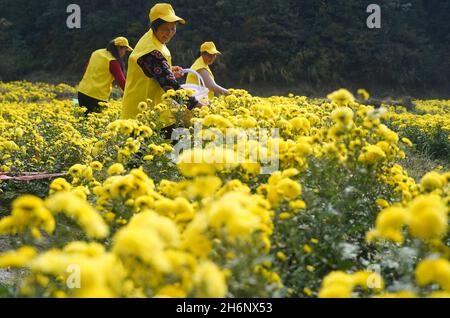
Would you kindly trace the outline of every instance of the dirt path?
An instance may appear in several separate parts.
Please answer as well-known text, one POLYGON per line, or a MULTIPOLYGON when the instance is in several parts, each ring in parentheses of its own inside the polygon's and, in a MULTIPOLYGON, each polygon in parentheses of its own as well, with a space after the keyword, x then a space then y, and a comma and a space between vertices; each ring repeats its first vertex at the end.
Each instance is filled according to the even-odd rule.
POLYGON ((14 283, 16 278, 16 274, 9 270, 5 269, 0 269, 0 285, 13 285, 14 283))
MULTIPOLYGON (((7 269, 0 269, 0 285, 10 285, 14 282, 15 276, 15 274, 11 271, 7 269)), ((10 246, 8 242, 5 237, 0 237, 0 255, 10 249, 10 246)))

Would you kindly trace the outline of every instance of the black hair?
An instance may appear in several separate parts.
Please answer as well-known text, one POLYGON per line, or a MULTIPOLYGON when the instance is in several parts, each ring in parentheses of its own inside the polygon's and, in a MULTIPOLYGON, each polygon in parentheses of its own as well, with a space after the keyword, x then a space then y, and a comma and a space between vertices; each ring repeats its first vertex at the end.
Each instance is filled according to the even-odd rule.
POLYGON ((202 57, 204 55, 212 55, 205 51, 203 52, 199 52, 197 56, 197 58, 202 57))
POLYGON ((152 28, 153 32, 156 32, 159 27, 165 23, 167 22, 161 19, 157 19, 151 23, 151 30, 152 28))
POLYGON ((118 48, 115 44, 114 40, 111 40, 107 45, 106 49, 112 54, 114 58, 119 61, 119 62, 121 66, 123 72, 125 68, 124 63, 119 53, 118 48))

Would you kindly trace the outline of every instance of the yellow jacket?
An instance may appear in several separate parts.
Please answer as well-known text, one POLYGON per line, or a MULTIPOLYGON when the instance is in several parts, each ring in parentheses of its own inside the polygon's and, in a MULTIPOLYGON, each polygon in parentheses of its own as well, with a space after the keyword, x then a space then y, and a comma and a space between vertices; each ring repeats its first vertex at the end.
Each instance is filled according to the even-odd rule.
POLYGON ((114 78, 110 71, 110 62, 117 59, 106 49, 101 49, 92 53, 88 66, 82 80, 79 85, 79 92, 96 99, 104 101, 108 100, 112 90, 112 85, 114 78))
MULTIPOLYGON (((202 56, 200 56, 190 68, 198 72, 199 70, 204 69, 210 74, 213 79, 214 79, 214 75, 209 67, 204 61, 202 56)), ((187 77, 186 82, 188 84, 193 84, 198 85, 199 82, 197 77, 195 74, 189 73, 187 77)), ((211 100, 214 96, 214 91, 210 90, 209 91, 208 98, 211 100)))
MULTIPOLYGON (((157 39, 152 30, 150 30, 140 39, 129 59, 125 90, 124 92, 122 114, 122 119, 134 119, 139 113, 138 107, 139 103, 148 99, 152 101, 148 106, 153 107, 160 103, 162 95, 165 93, 156 79, 147 77, 137 62, 139 58, 155 50, 160 52, 165 57, 168 62, 170 67, 172 67, 171 54, 165 44, 163 44, 157 39)), ((162 128, 169 126, 175 122, 173 115, 168 110, 161 115, 162 128)))

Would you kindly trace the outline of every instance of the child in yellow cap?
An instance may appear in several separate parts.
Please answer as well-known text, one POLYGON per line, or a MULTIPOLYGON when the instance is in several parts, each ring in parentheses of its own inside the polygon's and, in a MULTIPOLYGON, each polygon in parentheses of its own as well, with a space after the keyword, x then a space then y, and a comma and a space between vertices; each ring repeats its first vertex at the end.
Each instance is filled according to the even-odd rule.
MULTIPOLYGON (((199 73, 203 78, 206 86, 209 90, 209 99, 213 98, 215 94, 229 95, 228 90, 220 86, 215 82, 215 78, 209 66, 213 64, 217 58, 217 56, 221 54, 217 49, 213 42, 206 42, 201 45, 200 50, 200 56, 194 63, 191 68, 199 73)), ((198 77, 194 74, 190 73, 187 77, 186 83, 191 84, 198 84, 198 77)))

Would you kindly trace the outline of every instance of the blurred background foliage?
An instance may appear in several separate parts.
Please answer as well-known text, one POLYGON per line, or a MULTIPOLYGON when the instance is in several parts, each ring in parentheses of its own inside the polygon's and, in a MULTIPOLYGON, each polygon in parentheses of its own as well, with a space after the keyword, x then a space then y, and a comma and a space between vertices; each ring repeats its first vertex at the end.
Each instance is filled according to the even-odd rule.
MULTIPOLYGON (((450 93, 450 0, 379 0, 375 1, 347 0, 171 0, 176 12, 188 21, 187 25, 178 27, 178 33, 169 45, 175 64, 188 67, 192 64, 203 41, 213 40, 224 54, 213 67, 218 80, 226 86, 249 88, 262 95, 285 90, 305 94, 322 94, 341 85, 350 88, 364 87, 378 95, 403 94, 447 97, 450 93), (369 29, 366 25, 368 5, 375 2, 381 6, 382 29, 369 29)), ((138 0, 131 1, 113 0, 0 0, 0 81, 24 79, 76 84, 82 76, 83 67, 92 51, 105 46, 109 40, 119 35, 127 36, 133 46, 148 29, 148 11, 158 1, 138 0), (80 4, 82 12, 82 28, 69 30, 66 26, 66 8, 71 3, 80 4)))

